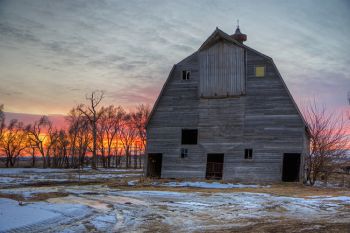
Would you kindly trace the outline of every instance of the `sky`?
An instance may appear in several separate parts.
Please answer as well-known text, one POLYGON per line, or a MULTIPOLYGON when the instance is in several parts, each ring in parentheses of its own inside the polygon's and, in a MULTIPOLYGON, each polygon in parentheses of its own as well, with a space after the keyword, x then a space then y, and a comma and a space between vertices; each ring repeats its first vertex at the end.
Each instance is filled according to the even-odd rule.
POLYGON ((347 108, 347 94, 350 89, 350 0, 322 0, 270 1, 250 0, 246 1, 172 0, 125 1, 107 0, 72 1, 68 0, 0 0, 0 103, 4 104, 6 112, 37 114, 65 114, 75 105, 85 101, 85 95, 94 90, 103 90, 106 96, 103 101, 104 105, 112 104, 132 108, 139 104, 153 104, 173 65, 197 50, 206 39, 217 27, 229 34, 233 34, 239 18, 241 31, 249 36, 246 45, 273 58, 280 72, 297 103, 301 105, 311 99, 315 99, 333 111, 347 108))

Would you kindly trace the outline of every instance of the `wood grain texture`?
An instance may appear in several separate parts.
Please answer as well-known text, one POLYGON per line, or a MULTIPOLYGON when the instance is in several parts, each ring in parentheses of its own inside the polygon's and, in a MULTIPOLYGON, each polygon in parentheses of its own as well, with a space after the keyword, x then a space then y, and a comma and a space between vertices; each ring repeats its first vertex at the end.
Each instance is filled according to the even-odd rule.
MULTIPOLYGON (((201 51, 197 52, 175 65, 159 97, 147 126, 147 153, 163 153, 162 178, 205 178, 207 153, 224 153, 224 164, 223 179, 248 182, 265 181, 281 181, 282 173, 282 162, 284 153, 296 153, 305 154, 308 150, 308 138, 305 133, 305 124, 279 73, 272 60, 258 52, 244 48, 245 60, 241 65, 239 73, 243 73, 243 79, 230 87, 232 80, 240 76, 226 72, 237 72, 237 69, 226 69, 227 63, 216 67, 224 67, 225 71, 218 76, 214 73, 207 73, 203 76, 202 69, 209 69, 201 61, 201 51), (244 85, 244 91, 243 95, 215 98, 201 98, 202 91, 212 94, 214 89, 207 85, 213 85, 221 90, 242 91, 244 85), (198 129, 198 145, 181 145, 181 131, 184 127, 198 129), (255 77, 254 68, 260 64, 266 67, 266 77, 255 77), (253 149, 253 160, 244 160, 244 150, 247 148, 253 149), (190 80, 182 80, 181 73, 184 69, 192 71, 190 80), (188 148, 188 158, 180 158, 181 148, 188 148), (215 76, 221 84, 216 86, 209 79, 215 76), (226 88, 222 83, 229 82, 226 88), (203 87, 203 78, 206 83, 203 87)), ((222 59, 214 62, 225 62, 222 59)), ((302 158, 301 167, 305 164, 302 158)), ((303 174, 300 168, 300 178, 303 174)), ((230 49, 230 45, 224 48, 230 49)))
POLYGON ((200 97, 223 97, 240 95, 245 93, 245 65, 244 67, 245 58, 244 49, 231 43, 220 40, 215 44, 208 48, 204 49, 199 52, 200 89, 199 92, 200 97))

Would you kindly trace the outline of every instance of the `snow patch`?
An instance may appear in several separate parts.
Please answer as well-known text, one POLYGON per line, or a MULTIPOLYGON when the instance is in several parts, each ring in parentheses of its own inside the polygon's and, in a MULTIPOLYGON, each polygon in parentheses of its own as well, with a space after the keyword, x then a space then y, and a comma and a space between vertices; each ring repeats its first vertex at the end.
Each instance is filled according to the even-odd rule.
POLYGON ((45 168, 47 169, 39 168, 0 168, 0 174, 15 174, 32 173, 46 173, 61 172, 74 171, 74 169, 59 169, 45 168))
POLYGON ((108 229, 112 224, 116 223, 116 218, 114 213, 110 213, 112 214, 102 215, 98 216, 91 221, 91 222, 97 230, 102 231, 104 231, 108 229))
POLYGON ((248 184, 240 184, 224 183, 214 182, 210 183, 206 182, 170 182, 161 184, 153 183, 156 185, 171 187, 192 187, 201 188, 216 189, 220 189, 239 188, 262 188, 271 187, 269 186, 264 186, 248 184))
POLYGON ((70 204, 53 204, 42 202, 31 203, 27 203, 23 206, 19 206, 18 202, 10 199, 0 198, 0 231, 7 231, 12 230, 17 228, 28 227, 39 224, 44 225, 48 222, 57 222, 68 221, 72 218, 76 218, 78 216, 83 216, 90 212, 88 208, 82 205, 70 204))

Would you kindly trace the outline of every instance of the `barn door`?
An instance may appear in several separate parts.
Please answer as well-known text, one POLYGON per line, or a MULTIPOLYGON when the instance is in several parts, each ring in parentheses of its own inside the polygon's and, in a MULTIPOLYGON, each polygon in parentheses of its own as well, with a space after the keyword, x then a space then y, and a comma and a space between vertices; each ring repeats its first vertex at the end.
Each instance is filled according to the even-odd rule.
POLYGON ((162 154, 160 153, 154 153, 152 154, 148 154, 148 176, 150 177, 157 178, 161 178, 162 159, 162 154))
POLYGON ((207 157, 206 175, 206 179, 222 179, 223 174, 223 170, 224 154, 208 154, 207 157))
POLYGON ((300 161, 300 156, 302 156, 298 153, 285 153, 283 157, 283 164, 282 181, 287 182, 297 182, 299 181, 300 161))

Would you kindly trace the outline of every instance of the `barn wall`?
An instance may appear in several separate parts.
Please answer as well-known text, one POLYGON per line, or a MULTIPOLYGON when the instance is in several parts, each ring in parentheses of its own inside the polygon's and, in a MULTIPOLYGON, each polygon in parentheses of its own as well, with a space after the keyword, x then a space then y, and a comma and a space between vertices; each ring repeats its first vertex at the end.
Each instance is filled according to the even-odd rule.
POLYGON ((224 153, 224 165, 223 178, 227 180, 233 180, 253 182, 258 181, 281 181, 283 153, 302 153, 306 151, 307 140, 302 120, 280 77, 271 60, 257 53, 248 50, 246 54, 247 67, 246 68, 247 76, 244 82, 246 87, 245 95, 227 98, 199 98, 198 94, 201 87, 199 56, 198 52, 176 65, 160 97, 154 113, 147 126, 148 145, 147 153, 163 153, 162 178, 205 178, 207 153, 224 153), (198 145, 181 145, 181 132, 182 128, 198 128, 198 145), (265 77, 255 77, 254 68, 258 65, 263 65, 267 68, 265 77), (191 70, 191 80, 182 80, 181 76, 182 70, 191 70), (244 149, 253 149, 253 160, 244 159, 244 149), (187 148, 190 155, 186 158, 180 157, 181 148, 187 148))
POLYGON ((281 181, 283 153, 303 153, 305 132, 303 123, 301 118, 281 80, 276 69, 270 60, 254 52, 247 51, 247 66, 246 95, 243 97, 245 105, 244 111, 243 136, 244 139, 238 151, 233 151, 225 156, 225 163, 224 178, 228 179, 233 178, 237 180, 248 181, 254 181, 258 180, 269 181, 281 181), (255 66, 264 65, 266 72, 265 77, 255 77, 255 66), (244 149, 253 149, 253 160, 248 160, 244 159, 244 149))
POLYGON ((244 49, 231 43, 220 41, 209 47, 199 52, 200 80, 200 86, 199 95, 202 97, 220 97, 240 95, 245 92, 245 66, 244 49))
POLYGON ((198 112, 199 100, 198 95, 199 79, 198 56, 195 54, 176 65, 174 70, 170 75, 169 80, 165 88, 147 128, 147 136, 148 140, 147 153, 163 153, 162 178, 170 178, 174 177, 191 178, 191 177, 204 178, 206 159, 200 146, 198 145, 191 145, 181 146, 181 130, 184 128, 197 128, 198 124, 198 112), (182 70, 187 70, 191 71, 191 76, 189 80, 182 80, 182 70), (189 151, 189 155, 186 159, 180 157, 181 148, 187 148, 189 151))

